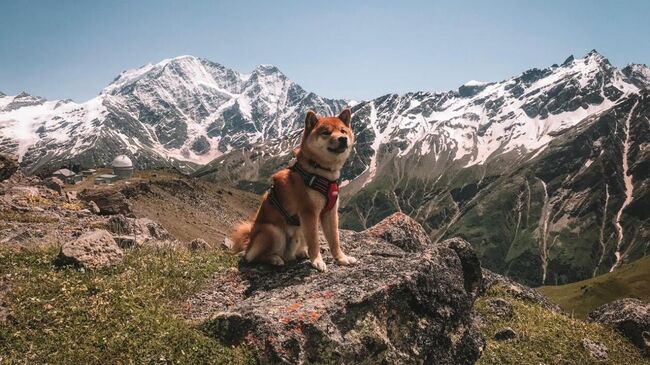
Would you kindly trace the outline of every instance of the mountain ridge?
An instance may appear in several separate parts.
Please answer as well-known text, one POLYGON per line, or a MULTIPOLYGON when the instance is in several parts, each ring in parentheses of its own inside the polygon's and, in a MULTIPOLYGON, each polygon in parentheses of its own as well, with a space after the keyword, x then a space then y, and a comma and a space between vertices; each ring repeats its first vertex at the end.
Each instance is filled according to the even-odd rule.
POLYGON ((647 115, 650 68, 635 63, 619 69, 594 50, 581 58, 569 57, 560 65, 531 69, 499 82, 468 82, 451 91, 390 94, 357 103, 322 98, 293 83, 273 65, 259 66, 245 75, 208 61, 187 55, 123 72, 84 109, 74 102, 45 101, 28 95, 0 98, 0 148, 22 151, 22 164, 27 171, 36 172, 59 163, 106 164, 118 153, 128 153, 139 168, 174 167, 206 179, 228 181, 242 188, 260 192, 268 187, 268 176, 291 161, 293 148, 299 141, 306 109, 331 115, 350 103, 357 142, 342 175, 341 222, 344 228, 363 230, 395 212, 405 212, 422 224, 435 240, 459 234, 473 244, 487 267, 530 285, 556 284, 585 279, 645 255, 650 234, 647 216, 638 208, 647 202, 650 183, 644 169, 649 164, 647 115), (22 114, 28 115, 22 122, 15 120, 22 114))
POLYGON ((21 94, 13 97, 3 97, 0 103, 0 119, 2 126, 0 149, 18 154, 26 171, 31 174, 53 164, 79 163, 89 165, 99 165, 111 162, 108 154, 126 153, 131 155, 139 168, 176 167, 189 172, 198 164, 205 163, 228 150, 249 142, 278 136, 288 126, 298 123, 302 109, 314 109, 324 113, 332 113, 346 103, 342 100, 325 99, 306 91, 290 80, 276 66, 260 65, 249 74, 242 74, 210 61, 192 56, 181 56, 120 73, 98 96, 83 103, 67 102, 67 110, 57 110, 61 101, 25 100, 31 96, 21 94), (248 135, 240 136, 232 134, 240 126, 248 135), (272 122, 280 129, 268 129, 267 125, 272 122), (89 149, 98 144, 106 145, 101 148, 89 149), (18 108, 12 107, 17 102, 22 103, 18 108), (79 131, 86 134, 86 139, 79 135, 79 131), (73 128, 61 129, 71 124, 73 128))

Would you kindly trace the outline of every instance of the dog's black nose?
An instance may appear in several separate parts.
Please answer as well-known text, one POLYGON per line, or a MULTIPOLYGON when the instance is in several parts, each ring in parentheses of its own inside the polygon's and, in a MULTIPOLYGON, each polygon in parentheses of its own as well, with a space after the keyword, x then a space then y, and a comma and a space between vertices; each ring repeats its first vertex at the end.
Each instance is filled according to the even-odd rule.
POLYGON ((338 138, 339 146, 342 147, 347 147, 348 143, 348 138, 344 136, 342 136, 338 138))

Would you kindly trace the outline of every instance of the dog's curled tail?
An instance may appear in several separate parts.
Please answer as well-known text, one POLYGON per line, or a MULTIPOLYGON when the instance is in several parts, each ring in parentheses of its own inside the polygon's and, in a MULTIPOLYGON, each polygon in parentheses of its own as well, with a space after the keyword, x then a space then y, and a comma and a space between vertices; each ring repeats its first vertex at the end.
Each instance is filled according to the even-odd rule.
POLYGON ((235 226, 231 234, 231 241, 230 249, 233 254, 243 254, 246 250, 250 242, 250 234, 252 229, 253 223, 252 221, 248 220, 239 223, 235 226))

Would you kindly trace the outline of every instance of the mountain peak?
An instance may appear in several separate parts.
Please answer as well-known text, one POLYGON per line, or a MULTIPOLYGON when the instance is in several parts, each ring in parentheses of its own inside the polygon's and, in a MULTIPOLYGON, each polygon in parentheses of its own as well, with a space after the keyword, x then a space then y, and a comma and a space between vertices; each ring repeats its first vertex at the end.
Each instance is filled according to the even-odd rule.
POLYGON ((275 74, 283 74, 278 67, 275 66, 270 64, 261 64, 254 69, 253 72, 254 73, 266 75, 275 74))
POLYGON ((575 59, 576 58, 572 55, 569 55, 562 64, 562 66, 567 66, 572 63, 575 59))
POLYGON ((593 49, 585 55, 584 59, 587 60, 592 60, 597 62, 600 63, 610 64, 608 59, 603 55, 594 49, 593 49))
POLYGON ((588 57, 591 56, 596 57, 600 57, 604 58, 605 57, 596 50, 597 49, 592 49, 592 50, 588 52, 586 56, 588 57))

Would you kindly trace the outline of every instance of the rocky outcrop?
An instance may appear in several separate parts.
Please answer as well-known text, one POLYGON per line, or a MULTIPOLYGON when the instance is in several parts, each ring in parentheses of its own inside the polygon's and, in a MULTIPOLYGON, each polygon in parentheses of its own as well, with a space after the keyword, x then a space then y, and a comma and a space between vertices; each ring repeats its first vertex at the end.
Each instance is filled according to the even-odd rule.
POLYGON ((650 357, 650 304, 634 298, 624 298, 604 305, 591 312, 588 316, 588 320, 605 324, 613 327, 641 349, 643 353, 646 357, 650 357))
POLYGON ((401 216, 389 218, 375 229, 362 232, 340 231, 346 252, 360 260, 356 266, 339 266, 333 262, 329 253, 323 254, 330 270, 324 273, 313 270, 308 262, 290 263, 280 268, 241 265, 239 269, 220 274, 208 288, 189 301, 188 318, 202 321, 205 332, 229 344, 246 343, 262 363, 329 363, 346 364, 369 363, 399 364, 410 363, 473 364, 479 357, 485 343, 471 319, 470 313, 481 283, 481 268, 469 244, 460 240, 448 241, 433 245, 420 234, 421 227, 401 216), (386 232, 398 232, 396 243, 377 237, 380 230, 386 232), (407 250, 398 246, 408 241, 407 250), (415 227, 410 235, 407 226, 415 227))
POLYGON ((17 157, 13 155, 4 154, 0 153, 0 181, 4 181, 10 177, 18 170, 19 166, 17 157))
POLYGON ((60 179, 56 177, 49 177, 43 180, 43 185, 48 188, 58 193, 62 193, 64 190, 65 186, 64 182, 60 179))
POLYGON ((117 264, 121 262, 123 258, 123 252, 108 231, 100 229, 88 232, 82 235, 74 241, 64 243, 61 248, 58 258, 58 265, 64 265, 71 264, 90 269, 96 269, 117 264))
POLYGON ((188 243, 187 246, 188 249, 193 252, 206 251, 210 249, 211 249, 211 247, 209 243, 203 239, 201 238, 196 238, 188 243))
POLYGON ((497 274, 486 269, 482 269, 483 281, 481 291, 484 292, 488 290, 495 285, 498 285, 511 295, 516 298, 539 304, 542 307, 548 310, 558 313, 564 313, 560 306, 550 301, 543 295, 534 289, 518 283, 504 276, 497 274))
POLYGON ((130 204, 125 195, 119 191, 109 187, 110 188, 99 188, 85 189, 80 192, 78 196, 79 199, 88 202, 93 201, 99 208, 100 214, 104 215, 125 214, 129 214, 133 212, 130 204))
POLYGON ((517 337, 517 333, 510 327, 505 327, 496 332, 493 337, 495 340, 500 341, 515 340, 517 337))
POLYGON ((129 218, 121 214, 117 214, 110 217, 107 223, 109 230, 116 235, 114 237, 120 247, 127 248, 137 245, 151 244, 158 245, 167 245, 174 244, 176 240, 174 236, 167 231, 161 224, 148 218, 129 218))
POLYGON ((406 251, 413 252, 420 251, 431 245, 430 239, 422 227, 417 222, 401 212, 397 212, 377 224, 366 231, 368 235, 386 240, 406 251))

